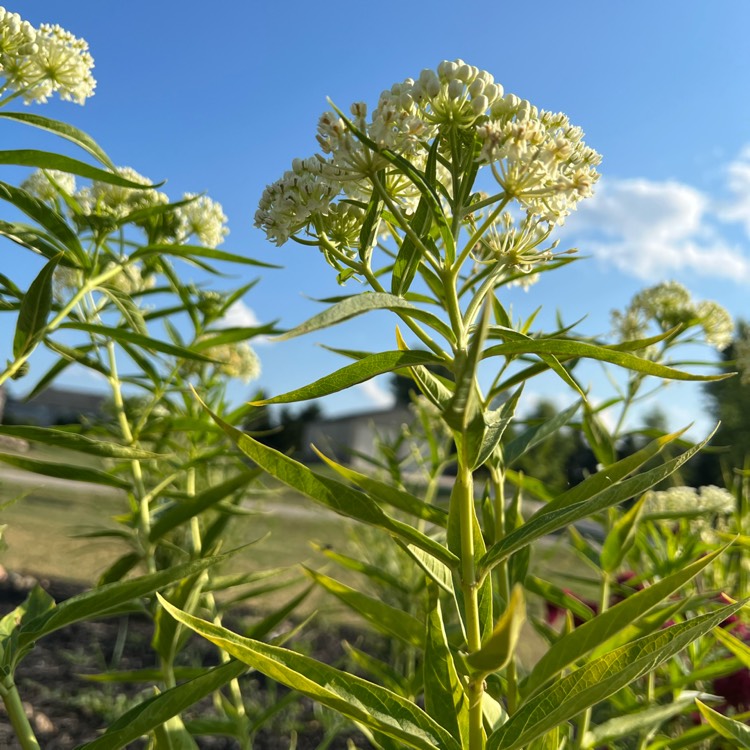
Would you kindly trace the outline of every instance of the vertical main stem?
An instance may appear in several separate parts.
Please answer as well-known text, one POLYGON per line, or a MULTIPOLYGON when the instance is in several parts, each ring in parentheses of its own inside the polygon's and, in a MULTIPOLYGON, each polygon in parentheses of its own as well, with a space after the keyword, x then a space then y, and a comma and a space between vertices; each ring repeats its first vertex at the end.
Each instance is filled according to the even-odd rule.
MULTIPOLYGON (((461 569, 462 589, 465 613, 465 623, 469 654, 478 651, 481 647, 481 635, 475 559, 473 478, 466 453, 464 439, 459 451, 459 462, 455 499, 458 504, 460 523, 461 569)), ((469 742, 470 750, 482 750, 484 743, 482 721, 482 703, 484 688, 483 679, 472 679, 468 685, 469 709, 469 742)))
POLYGON ((16 686, 11 676, 7 676, 0 686, 0 692, 9 718, 17 738, 23 750, 41 750, 26 713, 16 686))

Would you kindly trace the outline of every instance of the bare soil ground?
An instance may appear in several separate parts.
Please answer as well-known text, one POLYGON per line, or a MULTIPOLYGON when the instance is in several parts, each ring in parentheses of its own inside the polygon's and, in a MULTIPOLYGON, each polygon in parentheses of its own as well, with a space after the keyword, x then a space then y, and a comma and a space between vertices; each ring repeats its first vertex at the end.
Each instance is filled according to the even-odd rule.
MULTIPOLYGON (((75 624, 42 639, 20 665, 16 675, 17 685, 42 747, 46 750, 69 750, 94 739, 116 718, 137 702, 151 694, 149 686, 93 683, 84 676, 106 671, 108 667, 120 670, 132 670, 155 666, 150 646, 151 624, 144 618, 130 617, 75 624)), ((323 745, 333 750, 345 750, 349 737, 360 748, 370 747, 365 738, 353 728, 345 727, 336 733, 330 720, 304 698, 294 703, 292 709, 263 728, 255 736, 253 746, 259 750, 288 750, 295 733, 297 750, 313 750, 323 745), (337 735, 328 745, 327 736, 333 733, 337 735)), ((21 603, 37 580, 30 577, 2 571, 0 575, 0 617, 21 603)), ((329 663, 341 661, 341 637, 357 641, 358 633, 353 632, 315 633, 308 644, 314 656, 329 663)), ((259 711, 281 698, 287 692, 256 674, 242 678, 259 711)), ((208 666, 217 663, 217 655, 211 644, 196 638, 187 651, 191 666, 208 666)), ((57 580, 41 580, 41 585, 59 602, 82 591, 80 584, 57 580)), ((20 750, 3 708, 0 703, 0 749, 20 750)), ((232 738, 204 737, 196 739, 202 750, 234 750, 237 746, 232 738)), ((196 708, 195 717, 209 715, 212 707, 209 701, 196 708)), ((146 747, 144 741, 130 746, 135 749, 146 747)))

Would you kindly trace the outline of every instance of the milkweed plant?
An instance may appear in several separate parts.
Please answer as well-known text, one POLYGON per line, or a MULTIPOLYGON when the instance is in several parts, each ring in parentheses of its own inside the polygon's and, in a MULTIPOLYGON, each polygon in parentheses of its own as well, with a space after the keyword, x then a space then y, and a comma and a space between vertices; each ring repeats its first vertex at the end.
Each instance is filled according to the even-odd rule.
MULTIPOLYGON (((222 322, 254 282, 226 292, 209 288, 216 264, 265 265, 218 248, 228 232, 221 206, 203 194, 187 193, 175 202, 136 170, 115 166, 90 135, 32 112, 0 112, 0 119, 19 122, 76 143, 86 161, 45 151, 1 151, 1 163, 34 169, 20 187, 0 182, 0 197, 32 222, 2 221, 0 232, 15 248, 33 253, 42 266, 26 288, 0 274, 0 312, 15 319, 13 342, 0 382, 33 377, 32 395, 44 389, 72 364, 97 373, 109 387, 113 420, 86 430, 3 426, 2 434, 95 456, 99 467, 49 463, 4 452, 0 459, 24 470, 118 487, 128 499, 117 529, 98 532, 127 544, 93 589, 58 605, 40 588, 0 622, 1 696, 23 750, 39 748, 14 680, 15 668, 39 638, 72 622, 136 609, 153 619, 157 691, 83 748, 114 750, 148 735, 151 747, 198 747, 192 735, 213 730, 249 749, 264 717, 254 718, 239 678, 254 669, 344 716, 359 727, 374 747, 455 750, 720 747, 750 745, 745 719, 750 699, 721 696, 743 682, 749 663, 744 624, 746 488, 664 489, 711 437, 693 445, 682 430, 669 434, 642 432, 624 456, 620 450, 630 408, 652 384, 722 378, 688 371, 671 356, 679 345, 697 342, 724 348, 732 338, 732 320, 715 302, 695 303, 679 284, 647 289, 613 319, 616 340, 581 335, 561 320, 551 332, 534 330, 535 318, 514 319, 506 293, 576 261, 554 232, 595 188, 601 158, 564 114, 547 112, 505 90, 490 74, 456 59, 384 90, 373 109, 359 101, 343 112, 332 103, 317 124, 318 153, 298 160, 261 197, 254 222, 277 247, 292 242, 317 250, 349 293, 328 301, 325 310, 292 329, 227 327, 222 322), (239 635, 223 627, 219 590, 256 581, 263 571, 219 576, 227 524, 242 508, 249 486, 262 473, 367 528, 362 558, 326 549, 329 560, 364 578, 359 589, 314 569, 304 574, 392 641, 385 660, 349 645, 352 671, 342 671, 284 645, 271 631, 295 610, 305 592, 239 635), (417 418, 383 462, 388 471, 362 471, 323 454, 314 468, 273 449, 239 429, 256 407, 320 398, 388 372, 412 379, 417 418), (391 350, 339 350, 350 363, 308 385, 234 409, 226 402, 227 377, 256 377, 259 363, 248 341, 261 334, 290 339, 384 309, 396 317, 391 350), (579 429, 596 458, 596 468, 563 490, 552 489, 519 468, 547 438, 579 429), (533 556, 559 531, 591 572, 588 594, 537 575, 533 556), (551 372, 566 387, 570 402, 547 422, 523 423, 525 382, 551 372), (183 674, 176 659, 191 629, 220 648, 220 665, 183 674), (612 372, 617 395, 595 402, 578 374, 586 361, 612 372), (187 708, 212 694, 215 714, 202 724, 182 720, 187 708), (38 376, 35 353, 44 347, 54 364, 38 376), (421 480, 408 480, 400 457, 416 462, 421 480), (609 428, 603 410, 620 405, 617 426, 609 428), (522 658, 522 642, 536 642, 536 659, 522 658), (580 534, 583 521, 600 528, 599 538, 580 534), (182 264, 207 275, 195 282, 182 264)), ((81 105, 95 90, 87 44, 54 25, 33 26, 0 7, 0 102, 43 103, 54 95, 81 105)))

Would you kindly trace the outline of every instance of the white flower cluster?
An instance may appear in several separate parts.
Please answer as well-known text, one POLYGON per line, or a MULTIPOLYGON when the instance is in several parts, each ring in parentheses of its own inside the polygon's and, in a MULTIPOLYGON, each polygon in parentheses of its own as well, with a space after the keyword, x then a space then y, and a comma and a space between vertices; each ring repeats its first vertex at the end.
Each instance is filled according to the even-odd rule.
POLYGON ((228 377, 239 379, 246 383, 259 377, 261 372, 260 360, 255 352, 247 342, 238 342, 236 343, 220 345, 207 350, 204 354, 219 363, 216 367, 217 371, 228 377))
POLYGON ((698 489, 686 486, 675 487, 662 491, 650 491, 647 496, 644 507, 645 515, 672 517, 711 514, 727 515, 734 512, 736 505, 735 497, 725 489, 710 485, 698 489))
POLYGON ((70 196, 75 192, 76 186, 75 177, 71 174, 55 170, 35 170, 21 185, 22 189, 38 199, 49 204, 56 205, 61 191, 70 196))
POLYGON ((516 198, 531 216, 549 223, 561 223, 580 199, 589 196, 598 177, 595 167, 601 159, 597 153, 583 144, 581 128, 572 127, 565 116, 542 112, 503 90, 490 74, 460 61, 442 61, 436 70, 423 70, 416 80, 409 78, 383 92, 369 120, 365 103, 355 103, 351 108, 351 128, 337 112, 324 112, 318 124, 317 138, 323 153, 304 160, 295 160, 293 168, 264 191, 254 221, 277 246, 304 230, 318 236, 324 231, 332 203, 340 197, 366 202, 373 193, 375 179, 381 180, 395 210, 410 216, 418 204, 419 192, 412 180, 381 153, 384 149, 405 158, 419 170, 424 170, 431 141, 442 138, 436 189, 442 197, 451 193, 450 172, 443 161, 450 159, 450 133, 458 133, 462 142, 477 136, 482 145, 480 161, 489 164, 509 198, 516 198))
MULTIPOLYGON (((84 187, 77 192, 73 175, 53 170, 36 170, 21 184, 24 189, 39 200, 56 205, 59 195, 58 188, 74 198, 86 216, 121 219, 136 211, 170 203, 167 195, 152 188, 139 189, 120 186, 100 181, 93 181, 90 187, 84 187)), ((205 196, 189 193, 182 196, 187 203, 174 209, 172 227, 165 227, 164 241, 184 242, 193 236, 205 246, 214 248, 221 244, 229 231, 226 225, 227 219, 220 204, 205 196)), ((119 167, 116 173, 136 184, 147 185, 153 184, 150 180, 129 167, 119 167)))
MULTIPOLYGON (((151 188, 142 189, 130 188, 94 180, 90 188, 82 188, 75 197, 86 215, 108 216, 118 219, 123 218, 134 211, 169 202, 168 196, 151 188)), ((117 169, 117 174, 126 179, 137 184, 146 185, 153 184, 150 180, 129 167, 121 167, 117 169)))
POLYGON ((589 197, 593 194, 593 187, 599 177, 596 167, 601 161, 601 155, 583 143, 583 131, 578 126, 572 126, 564 114, 539 111, 527 101, 510 94, 493 104, 489 121, 476 129, 482 144, 480 160, 492 165, 494 175, 507 194, 516 198, 532 214, 540 217, 551 224, 561 224, 581 199, 589 197))
POLYGON ((0 7, 0 73, 6 78, 5 87, 23 96, 27 102, 46 102, 51 95, 57 93, 61 99, 83 104, 87 98, 93 95, 96 83, 91 72, 94 65, 92 57, 88 51, 88 44, 57 25, 42 24, 37 30, 18 15, 0 7))
MULTIPOLYGON (((121 266, 121 271, 107 281, 108 285, 113 287, 123 293, 130 296, 155 286, 155 279, 152 274, 144 278, 142 272, 142 267, 137 262, 121 266)), ((104 271, 111 269, 119 265, 112 260, 105 266, 104 271)))
POLYGON ((549 247, 541 251, 540 247, 550 234, 550 229, 528 214, 523 217, 517 227, 511 212, 505 211, 480 241, 478 251, 474 255, 480 263, 501 264, 507 268, 508 273, 518 272, 530 275, 536 264, 551 260, 553 256, 552 251, 558 243, 554 243, 549 247))
POLYGON ((191 193, 186 193, 182 199, 191 201, 183 206, 178 207, 175 212, 179 221, 178 236, 178 242, 184 242, 193 235, 206 247, 214 248, 221 244, 229 231, 226 226, 227 218, 220 204, 205 196, 191 193))
POLYGON ((732 319, 727 310, 714 301, 695 302, 687 289, 676 281, 667 281, 645 289, 635 295, 625 311, 613 311, 612 318, 615 334, 623 341, 633 340, 643 337, 646 333, 651 320, 664 332, 679 325, 690 326, 696 325, 702 328, 704 340, 709 344, 720 350, 726 348, 732 341, 734 328, 732 319))

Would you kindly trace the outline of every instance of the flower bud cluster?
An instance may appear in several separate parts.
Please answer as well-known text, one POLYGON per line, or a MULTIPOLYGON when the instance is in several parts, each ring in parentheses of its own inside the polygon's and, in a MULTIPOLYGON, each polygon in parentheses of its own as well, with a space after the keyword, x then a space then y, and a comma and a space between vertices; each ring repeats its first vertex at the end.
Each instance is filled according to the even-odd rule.
POLYGON ((498 263, 506 267, 508 273, 517 273, 530 274, 536 264, 548 261, 553 258, 552 250, 556 247, 557 242, 544 249, 539 248, 550 235, 550 229, 532 216, 526 214, 517 226, 511 213, 506 211, 502 213, 497 222, 491 226, 480 242, 475 257, 481 263, 498 263))
POLYGON ((56 93, 64 100, 83 104, 87 98, 93 95, 96 83, 91 71, 94 66, 93 59, 88 50, 88 44, 57 25, 42 24, 37 30, 17 15, 0 7, 0 72, 6 79, 6 87, 22 95, 27 103, 34 101, 45 103, 51 95, 56 93))
POLYGON ((649 491, 644 505, 644 514, 654 516, 665 516, 674 517, 682 515, 715 514, 728 515, 734 512, 736 505, 735 497, 725 489, 711 485, 698 488, 684 486, 674 487, 661 491, 649 491))
POLYGON ((615 311, 611 314, 615 333, 621 341, 630 341, 644 337, 652 320, 662 331, 667 331, 679 325, 687 327, 697 325, 702 329, 705 342, 720 350, 726 348, 732 341, 734 328, 732 318, 725 308, 713 301, 695 302, 687 289, 676 281, 667 281, 645 289, 635 295, 624 312, 615 311))
POLYGON ((476 128, 481 144, 480 161, 492 165, 494 175, 506 193, 516 198, 529 212, 552 224, 561 224, 581 199, 590 197, 599 175, 596 169, 602 157, 583 142, 583 132, 578 126, 572 126, 565 114, 539 111, 528 102, 509 93, 492 106, 489 120, 476 128))
MULTIPOLYGON (((255 352, 247 342, 242 341, 215 346, 201 352, 206 356, 215 361, 215 371, 225 376, 241 380, 246 383, 259 377, 261 372, 260 360, 255 352)), ((183 369, 186 375, 196 373, 201 364, 196 361, 190 360, 185 362, 183 369)))
POLYGON ((76 186, 75 177, 71 174, 55 170, 36 170, 21 184, 21 188, 44 203, 56 205, 61 191, 70 196, 75 192, 76 186))
POLYGON ((417 103, 421 116, 429 123, 465 128, 472 126, 492 108, 503 96, 503 87, 495 82, 491 74, 468 64, 459 59, 454 61, 442 61, 436 71, 429 69, 423 70, 416 82, 411 82, 410 96, 417 103))
MULTIPOLYGON (((119 219, 123 218, 137 210, 168 203, 169 199, 165 194, 150 188, 143 189, 131 188, 94 180, 90 188, 83 188, 75 196, 85 214, 111 217, 119 219)), ((150 180, 129 167, 121 167, 117 169, 117 174, 126 179, 137 184, 146 185, 152 184, 150 180)))
MULTIPOLYGON (((155 279, 153 275, 144 276, 140 264, 134 263, 122 266, 120 272, 115 275, 108 280, 107 284, 119 291, 129 296, 133 295, 155 286, 155 279)), ((120 264, 111 261, 105 266, 104 271, 111 269, 120 264)))
POLYGON ((184 242, 193 235, 206 247, 214 248, 221 244, 229 231, 226 226, 227 218, 220 204, 205 196, 199 196, 193 193, 188 193, 183 196, 183 200, 190 200, 188 204, 178 207, 175 211, 179 224, 177 235, 178 242, 184 242))
MULTIPOLYGON (((428 151, 435 138, 444 139, 437 167, 436 191, 443 199, 451 194, 451 173, 445 162, 454 156, 447 147, 449 133, 460 132, 459 143, 471 143, 476 136, 481 144, 480 162, 490 165, 508 197, 517 199, 530 215, 549 224, 560 223, 582 198, 590 196, 598 175, 599 154, 584 145, 582 130, 571 125, 565 116, 542 112, 511 94, 507 96, 491 75, 460 60, 442 62, 436 70, 423 70, 416 80, 408 78, 383 92, 370 118, 365 103, 352 104, 350 121, 334 112, 325 112, 319 120, 317 138, 323 153, 309 159, 296 161, 293 169, 264 191, 254 223, 265 231, 270 240, 279 246, 300 231, 309 231, 314 237, 336 199, 342 195, 366 203, 373 194, 375 175, 389 196, 388 208, 400 221, 399 211, 408 219, 419 203, 420 193, 409 174, 381 152, 385 149, 408 160, 419 171, 425 170, 428 151)), ((540 259, 530 257, 511 264, 520 268, 540 259)))

